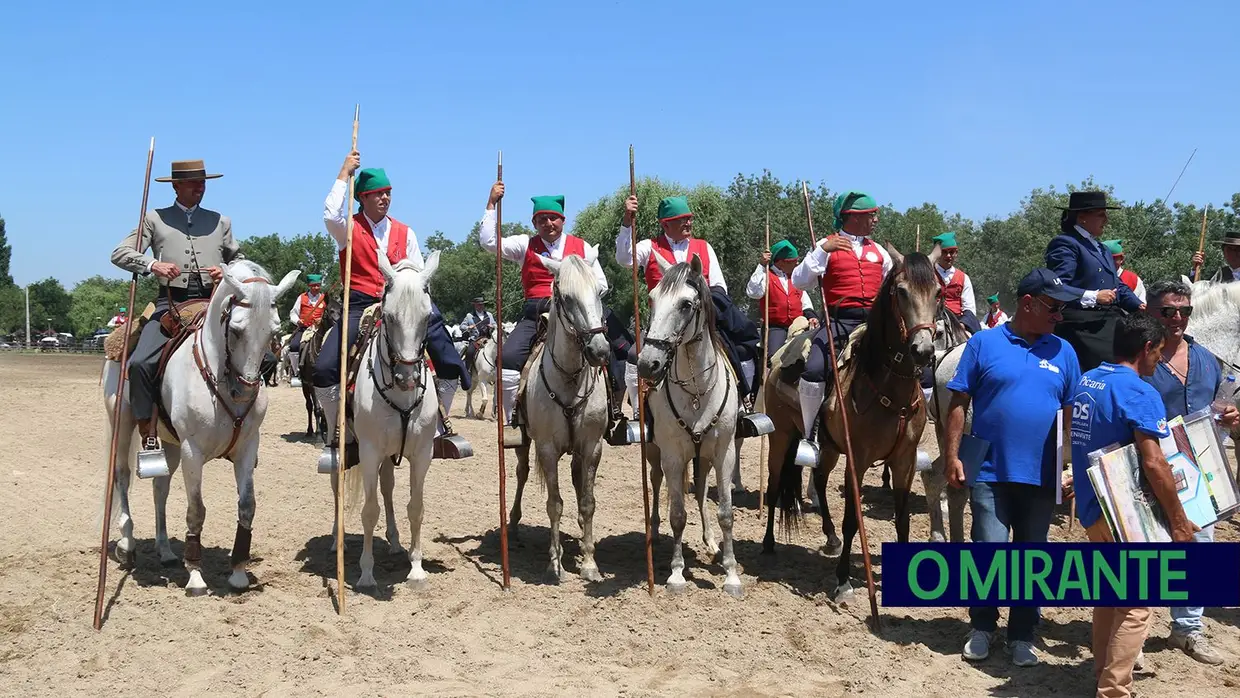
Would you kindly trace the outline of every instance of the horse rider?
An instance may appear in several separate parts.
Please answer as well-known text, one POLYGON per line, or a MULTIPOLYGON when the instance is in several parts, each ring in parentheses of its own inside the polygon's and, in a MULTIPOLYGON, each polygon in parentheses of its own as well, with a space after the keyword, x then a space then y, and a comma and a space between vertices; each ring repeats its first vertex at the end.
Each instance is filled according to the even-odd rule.
MULTIPOLYGON (((518 411, 516 405, 522 372, 532 350, 540 317, 550 309, 554 275, 536 258, 540 256, 559 261, 566 256, 586 257, 588 244, 580 238, 564 232, 564 196, 532 196, 533 208, 531 221, 537 235, 512 235, 503 237, 502 258, 521 263, 521 280, 525 301, 522 316, 510 334, 503 340, 502 365, 503 405, 506 419, 511 426, 518 427, 518 411)), ((504 184, 496 181, 491 188, 486 209, 480 224, 479 241, 484 250, 493 253, 497 251, 496 206, 504 194, 504 184)), ((596 256, 592 268, 600 296, 606 293, 609 285, 596 256)))
MULTIPOLYGON (((635 260, 631 244, 633 227, 638 208, 638 198, 633 194, 626 199, 624 216, 615 244, 616 259, 624 268, 632 268, 635 263, 642 271, 649 291, 654 290, 663 275, 653 255, 657 254, 670 264, 689 262, 694 255, 700 258, 716 311, 716 329, 737 381, 741 414, 738 420, 738 438, 754 435, 748 420, 749 410, 748 403, 753 390, 742 363, 756 359, 760 351, 756 324, 736 308, 731 300, 716 253, 710 243, 693 235, 694 215, 685 196, 664 197, 657 207, 657 217, 663 232, 655 238, 637 241, 635 260)), ((628 362, 636 364, 635 352, 629 351, 628 362)), ((635 372, 625 378, 636 380, 635 372)))
POLYGON ((318 324, 326 308, 327 300, 326 295, 322 291, 322 274, 312 273, 306 275, 308 290, 299 295, 295 300, 289 314, 289 319, 294 325, 295 329, 290 340, 289 347, 290 361, 293 376, 299 377, 299 354, 303 335, 305 330, 318 324))
POLYGON ((959 250, 955 232, 947 232, 932 238, 939 244, 940 254, 936 267, 942 290, 943 305, 950 314, 973 334, 977 333, 981 328, 976 315, 976 302, 971 278, 962 270, 954 266, 959 250))
POLYGON ((1113 362, 1113 329, 1123 313, 1130 313, 1144 308, 1144 304, 1129 287, 1120 281, 1112 255, 1101 240, 1109 219, 1107 211, 1119 208, 1108 204, 1106 192, 1071 192, 1067 207, 1062 208, 1061 233, 1050 240, 1045 255, 1047 265, 1065 285, 1083 291, 1080 300, 1069 303, 1063 312, 1063 318, 1056 327, 1056 334, 1070 343, 1078 355, 1082 373, 1097 367, 1104 361, 1113 362))
MULTIPOLYGON (((1229 230, 1224 233, 1224 237, 1221 243, 1225 262, 1209 280, 1218 283, 1226 283, 1240 279, 1240 230, 1229 230)), ((1193 254, 1192 262, 1195 268, 1204 263, 1204 255, 1201 251, 1193 254)))
POLYGON ((121 306, 115 316, 108 321, 107 326, 109 328, 114 328, 125 323, 127 319, 127 308, 121 306))
POLYGON ((987 329, 996 327, 1010 320, 1008 315, 1002 310, 998 292, 986 298, 990 307, 983 323, 987 329))
POLYGON ((781 240, 764 253, 746 285, 746 294, 749 298, 762 301, 765 311, 763 315, 770 324, 766 329, 768 345, 765 349, 765 360, 769 363, 772 356, 786 341, 789 326, 799 317, 806 317, 811 328, 817 329, 819 322, 808 292, 793 287, 790 280, 791 274, 799 262, 799 252, 789 240, 781 240))
POLYGON ((478 296, 472 300, 472 309, 466 314, 459 327, 466 342, 463 356, 468 371, 473 372, 477 354, 483 338, 492 338, 496 324, 493 314, 486 310, 484 297, 478 296))
MULTIPOLYGON (((355 196, 360 205, 357 214, 348 216, 347 181, 360 167, 360 154, 353 150, 345 159, 325 200, 323 217, 326 230, 338 242, 341 279, 344 273, 346 242, 352 229, 352 256, 348 317, 341 323, 347 327, 347 342, 350 347, 357 341, 361 318, 366 309, 380 302, 385 289, 385 279, 378 264, 378 254, 381 249, 393 265, 407 258, 420 268, 424 263, 416 235, 410 227, 388 215, 392 187, 386 172, 380 168, 368 168, 357 173, 355 196)), ((467 391, 472 381, 449 336, 438 307, 432 302, 426 337, 426 353, 434 367, 442 413, 448 415, 458 383, 467 391)), ((316 394, 328 422, 334 428, 340 396, 340 327, 335 327, 326 334, 314 367, 313 382, 316 394)), ((444 436, 452 434, 445 423, 443 434, 436 435, 435 454, 443 453, 444 436)))
MULTIPOLYGON (((874 242, 870 237, 878 220, 878 204, 869 194, 851 189, 837 196, 833 205, 833 229, 837 232, 820 240, 792 272, 792 283, 799 289, 808 290, 820 284, 826 296, 826 314, 837 359, 845 346, 852 332, 864 323, 883 283, 893 267, 893 261, 884 247, 874 242)), ((798 386, 803 422, 803 439, 812 443, 821 407, 829 391, 833 375, 828 364, 827 328, 824 324, 815 334, 798 386)))
POLYGON ((210 297, 215 284, 223 278, 224 265, 242 257, 232 234, 230 218, 200 206, 208 179, 220 178, 221 174, 207 174, 203 160, 172 161, 170 176, 156 178, 156 182, 171 182, 176 196, 173 205, 147 212, 141 226, 130 233, 112 252, 111 263, 130 272, 156 275, 160 288, 155 303, 155 312, 144 327, 128 362, 130 404, 139 432, 143 438, 142 451, 158 451, 161 447, 157 435, 156 402, 159 398, 157 375, 162 350, 169 339, 160 321, 173 304, 210 297))
POLYGON ((1124 284, 1130 288, 1143 304, 1146 303, 1146 291, 1142 279, 1134 272, 1123 267, 1126 256, 1123 250, 1121 239, 1103 241, 1103 244, 1111 254, 1120 280, 1124 284))

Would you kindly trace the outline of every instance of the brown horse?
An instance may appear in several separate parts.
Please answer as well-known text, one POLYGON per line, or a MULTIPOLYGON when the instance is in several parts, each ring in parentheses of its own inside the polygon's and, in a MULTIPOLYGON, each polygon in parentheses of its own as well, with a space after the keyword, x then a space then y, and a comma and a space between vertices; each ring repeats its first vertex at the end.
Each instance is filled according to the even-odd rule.
MULTIPOLYGON (((851 504, 850 471, 845 473, 844 541, 837 537, 825 495, 827 478, 844 448, 843 410, 847 408, 856 473, 860 478, 876 462, 883 461, 892 471, 898 541, 909 541, 909 495, 916 468, 917 447, 928 419, 919 382, 922 369, 932 360, 935 311, 941 290, 934 269, 937 247, 929 256, 915 252, 903 257, 893 246, 887 245, 895 265, 881 287, 865 326, 854 334, 845 353, 847 357, 839 369, 839 383, 824 402, 825 428, 819 428, 820 466, 814 470, 814 487, 821 505, 823 531, 832 554, 839 554, 834 599, 852 593, 850 578, 851 545, 858 526, 855 509, 851 504)), ((770 437, 768 519, 762 552, 774 553, 774 519, 777 506, 785 526, 794 527, 800 515, 798 489, 801 468, 794 463, 801 429, 799 406, 795 387, 781 378, 782 367, 774 366, 764 388, 767 412, 776 425, 770 437)))

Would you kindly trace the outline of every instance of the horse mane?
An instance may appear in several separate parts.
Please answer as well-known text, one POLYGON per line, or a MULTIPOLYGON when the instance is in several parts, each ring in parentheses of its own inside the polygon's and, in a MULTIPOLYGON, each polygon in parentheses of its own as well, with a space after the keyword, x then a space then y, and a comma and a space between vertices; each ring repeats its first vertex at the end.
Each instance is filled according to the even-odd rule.
POLYGON ((869 374, 875 373, 886 358, 882 344, 885 340, 886 329, 890 323, 898 323, 895 306, 892 300, 892 288, 901 273, 914 290, 931 291, 938 286, 938 277, 933 264, 925 253, 913 252, 904 256, 903 262, 895 262, 891 271, 884 281, 870 312, 866 325, 866 330, 860 341, 857 353, 860 358, 862 368, 869 374))
POLYGON ((562 293, 576 297, 586 297, 597 294, 597 285, 592 268, 583 258, 575 255, 564 255, 556 280, 562 293))
POLYGON ((394 265, 392 281, 387 285, 384 302, 385 313, 390 312, 393 318, 403 325, 409 324, 416 307, 410 296, 420 287, 418 283, 396 283, 400 278, 399 273, 407 271, 420 272, 421 268, 407 257, 394 265))
POLYGON ((722 345, 716 326, 716 313, 709 285, 705 277, 693 269, 688 262, 680 262, 669 268, 653 291, 661 296, 681 285, 689 285, 702 300, 702 311, 704 315, 704 323, 713 344, 718 351, 723 352, 722 345))
POLYGON ((1194 309, 1204 315, 1210 315, 1229 305, 1240 307, 1240 283, 1221 283, 1210 281, 1202 281, 1192 286, 1192 302, 1194 309))

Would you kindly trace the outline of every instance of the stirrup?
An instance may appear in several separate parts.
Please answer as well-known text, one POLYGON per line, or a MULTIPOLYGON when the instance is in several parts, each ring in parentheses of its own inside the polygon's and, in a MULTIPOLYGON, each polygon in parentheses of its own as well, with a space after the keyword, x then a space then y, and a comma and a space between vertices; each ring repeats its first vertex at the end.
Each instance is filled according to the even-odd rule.
POLYGON ((736 439, 752 438, 772 433, 774 429, 773 421, 766 414, 758 412, 742 412, 738 417, 736 427, 736 439))
POLYGON ((803 438, 798 442, 794 460, 795 465, 811 469, 817 469, 820 459, 820 448, 815 437, 816 437, 818 430, 822 425, 817 423, 808 438, 803 438))
POLYGON ((472 445, 462 436, 455 433, 449 420, 441 417, 443 429, 443 433, 433 438, 432 459, 462 459, 472 457, 473 453, 472 445))
POLYGON ((528 436, 523 426, 511 423, 505 426, 503 433, 503 447, 506 449, 513 449, 530 444, 528 436))
POLYGON ((154 436, 147 436, 142 439, 142 446, 137 456, 137 464, 136 471, 139 478, 146 479, 169 476, 170 474, 160 440, 154 436))
MULTIPOLYGON (((323 447, 317 462, 317 472, 321 474, 331 474, 336 472, 338 459, 338 447, 337 442, 333 442, 323 447)), ((359 457, 358 446, 356 442, 346 442, 345 451, 345 467, 346 471, 359 463, 359 457)))

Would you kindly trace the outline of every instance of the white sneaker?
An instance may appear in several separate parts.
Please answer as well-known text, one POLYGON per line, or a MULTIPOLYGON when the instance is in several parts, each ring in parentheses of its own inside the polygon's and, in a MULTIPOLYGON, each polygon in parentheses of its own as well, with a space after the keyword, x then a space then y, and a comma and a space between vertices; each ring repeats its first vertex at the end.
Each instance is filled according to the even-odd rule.
POLYGON ((969 632, 962 654, 963 658, 970 661, 979 661, 987 659, 990 652, 990 648, 995 636, 994 632, 983 631, 974 629, 969 632))

